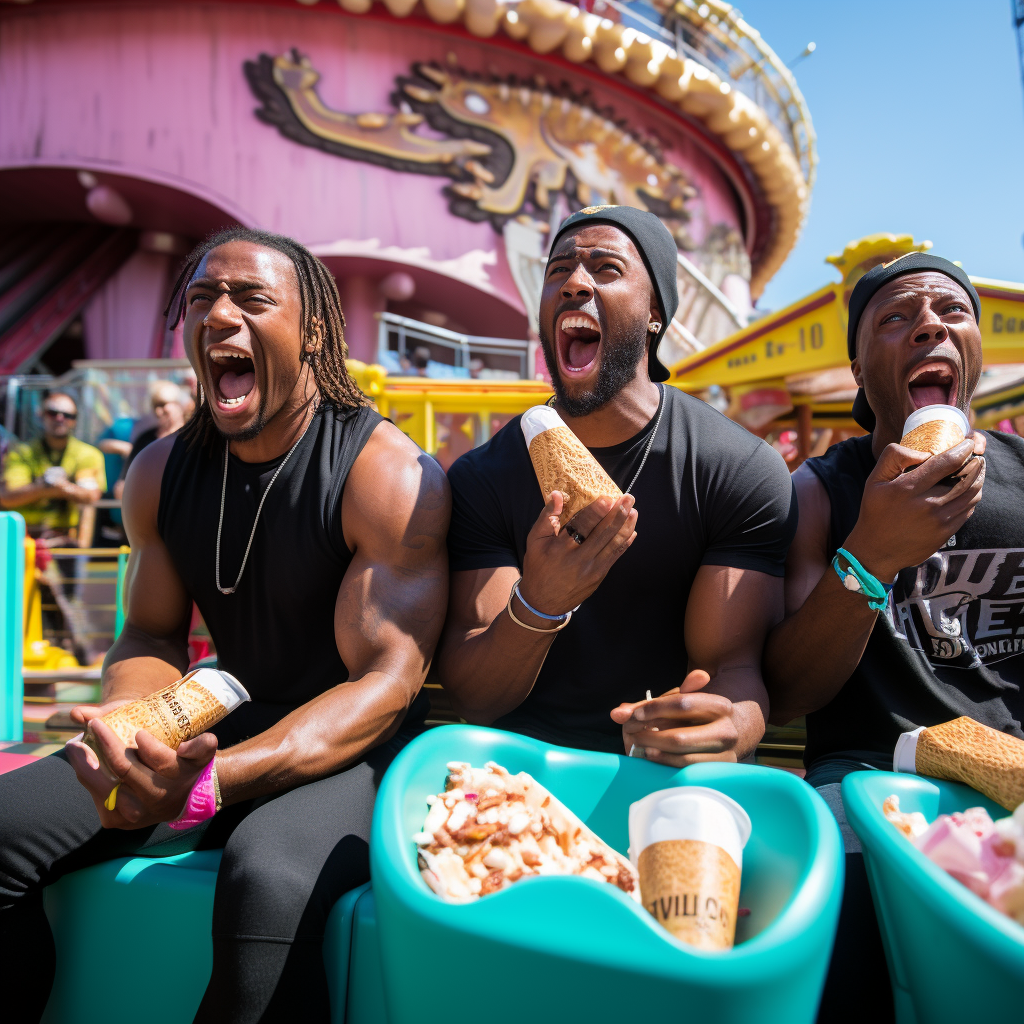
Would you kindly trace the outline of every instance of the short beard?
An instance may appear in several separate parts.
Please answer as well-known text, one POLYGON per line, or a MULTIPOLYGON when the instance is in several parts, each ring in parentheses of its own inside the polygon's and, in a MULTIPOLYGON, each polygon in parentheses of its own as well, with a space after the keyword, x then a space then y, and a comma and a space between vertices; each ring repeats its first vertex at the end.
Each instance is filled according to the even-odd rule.
POLYGON ((637 369, 645 353, 648 341, 648 332, 645 325, 638 324, 633 331, 620 337, 614 344, 606 344, 601 354, 601 361, 597 381, 592 389, 575 395, 569 393, 560 375, 557 358, 551 338, 545 333, 541 335, 542 349, 556 396, 557 403, 570 417, 577 418, 586 416, 600 409, 617 396, 635 377, 637 369))

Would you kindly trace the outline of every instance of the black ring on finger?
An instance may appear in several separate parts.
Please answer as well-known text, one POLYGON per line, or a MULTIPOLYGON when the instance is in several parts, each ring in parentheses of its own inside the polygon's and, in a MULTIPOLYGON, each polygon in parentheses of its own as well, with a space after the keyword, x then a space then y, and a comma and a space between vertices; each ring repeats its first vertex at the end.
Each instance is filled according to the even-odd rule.
POLYGON ((576 544, 581 545, 586 538, 581 534, 571 525, 567 524, 564 528, 566 532, 576 544))

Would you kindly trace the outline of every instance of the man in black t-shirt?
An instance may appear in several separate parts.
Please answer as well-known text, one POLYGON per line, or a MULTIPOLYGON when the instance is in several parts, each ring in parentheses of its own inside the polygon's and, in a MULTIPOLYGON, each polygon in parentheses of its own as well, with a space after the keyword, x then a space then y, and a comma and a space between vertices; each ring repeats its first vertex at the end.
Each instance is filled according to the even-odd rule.
POLYGON ((978 432, 932 459, 900 445, 905 420, 917 407, 947 403, 967 412, 983 366, 978 297, 965 272, 939 257, 915 253, 869 271, 857 284, 850 301, 848 346, 860 392, 853 413, 870 434, 834 445, 823 457, 809 460, 793 475, 800 506, 800 524, 786 564, 786 619, 771 633, 763 662, 775 722, 807 714, 807 779, 828 801, 843 828, 847 852, 847 884, 833 964, 823 1003, 822 1020, 831 1013, 880 1019, 879 993, 866 980, 885 973, 858 841, 845 822, 838 783, 850 770, 892 769, 894 747, 901 732, 966 716, 1020 738, 1024 701, 1024 440, 1007 434, 978 432), (879 586, 875 610, 866 595, 873 581, 879 586), (857 577, 865 577, 868 588, 850 589, 857 577))
POLYGON ((764 730, 767 705, 759 668, 764 637, 781 613, 783 560, 796 523, 791 482, 783 460, 772 448, 700 401, 662 383, 668 376, 655 351, 677 305, 675 244, 658 217, 629 207, 598 207, 566 219, 552 243, 540 307, 541 341, 556 393, 555 410, 625 493, 621 499, 599 498, 564 530, 557 527, 564 496, 541 493, 517 417, 483 446, 459 458, 448 473, 454 499, 449 541, 451 596, 438 662, 441 680, 459 713, 471 722, 517 731, 552 743, 642 756, 671 766, 709 759, 738 760, 751 756, 764 730))

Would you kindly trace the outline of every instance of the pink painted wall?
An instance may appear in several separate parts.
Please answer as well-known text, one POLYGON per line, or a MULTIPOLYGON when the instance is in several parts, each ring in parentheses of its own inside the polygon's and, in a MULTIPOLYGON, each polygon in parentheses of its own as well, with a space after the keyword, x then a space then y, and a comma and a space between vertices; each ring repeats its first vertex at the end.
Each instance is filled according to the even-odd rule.
MULTIPOLYGON (((0 15, 0 168, 35 164, 77 166, 151 177, 207 198, 246 223, 289 234, 320 251, 345 252, 390 247, 394 261, 413 250, 421 264, 458 278, 465 266, 473 267, 472 284, 522 312, 522 304, 505 262, 501 239, 488 225, 450 216, 441 190, 446 179, 401 173, 338 157, 291 142, 252 115, 258 104, 243 75, 242 62, 297 46, 321 73, 320 94, 326 106, 350 112, 388 109, 396 75, 407 74, 414 59, 443 62, 450 51, 464 68, 554 78, 550 64, 518 51, 453 36, 423 25, 350 16, 331 4, 315 8, 174 3, 153 1, 140 6, 91 4, 5 8, 0 15)), ((593 88, 597 103, 614 105, 617 116, 656 131, 699 189, 704 203, 692 231, 698 244, 711 223, 739 224, 735 197, 716 165, 669 116, 586 79, 575 86, 593 88)))

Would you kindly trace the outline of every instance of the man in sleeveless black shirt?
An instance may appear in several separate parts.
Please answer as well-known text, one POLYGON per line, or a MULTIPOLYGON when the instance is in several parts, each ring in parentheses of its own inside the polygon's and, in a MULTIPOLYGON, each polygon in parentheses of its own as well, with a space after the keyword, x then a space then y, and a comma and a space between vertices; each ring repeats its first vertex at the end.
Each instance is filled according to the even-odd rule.
MULTIPOLYGON (((368 835, 377 784, 389 761, 423 721, 425 698, 418 696, 442 623, 448 583, 445 538, 450 506, 446 481, 437 464, 371 408, 346 371, 343 320, 331 272, 298 244, 275 235, 238 229, 218 235, 192 255, 179 282, 186 346, 206 399, 182 433, 153 443, 134 462, 124 492, 124 520, 131 545, 126 591, 127 623, 104 663, 102 706, 72 712, 81 723, 177 680, 188 667, 187 636, 194 599, 215 640, 220 666, 240 678, 253 698, 212 730, 171 749, 140 731, 137 751, 126 751, 102 722, 94 730, 121 782, 114 794, 93 753, 79 743, 0 778, 0 959, 26 999, 37 1000, 22 1019, 39 1018, 53 977, 53 943, 42 907, 42 888, 67 872, 118 855, 160 856, 197 848, 224 848, 214 904, 212 977, 195 1020, 237 1022, 329 1019, 328 988, 320 946, 328 913, 342 892, 368 879, 368 835), (217 795, 197 815, 187 797, 201 784, 217 795), (186 811, 201 822, 183 830, 168 827, 186 811)), ((136 941, 153 943, 154 955, 173 955, 160 945, 159 922, 134 922, 136 941)))
POLYGON ((823 1014, 879 1014, 879 1001, 888 1002, 888 989, 874 990, 869 979, 886 976, 859 846, 843 815, 838 783, 847 772, 869 768, 890 770, 899 733, 966 715, 1019 738, 1024 709, 1024 497, 1024 441, 1012 435, 977 432, 943 454, 928 458, 899 444, 907 415, 924 405, 951 404, 967 412, 983 366, 978 297, 967 275, 952 263, 931 255, 913 254, 868 272, 857 284, 850 301, 849 344, 853 371, 861 390, 853 412, 870 434, 838 444, 794 473, 800 509, 799 527, 786 566, 786 618, 771 634, 763 660, 774 722, 807 715, 807 780, 822 793, 839 818, 847 844, 847 888, 823 1014), (893 587, 885 609, 875 612, 863 593, 848 590, 831 564, 842 547, 879 581, 893 587))
POLYGON ((576 517, 572 531, 557 527, 564 496, 541 494, 518 418, 450 468, 454 513, 449 538, 451 599, 439 656, 440 679, 463 717, 563 745, 633 754, 673 766, 709 759, 740 760, 751 755, 763 733, 767 702, 759 670, 763 639, 781 611, 783 562, 794 524, 790 475, 774 449, 702 402, 662 383, 668 375, 655 350, 676 307, 676 244, 654 214, 626 207, 599 207, 573 215, 558 230, 547 266, 540 310, 541 340, 554 384, 558 413, 626 494, 616 501, 601 497, 576 517))

